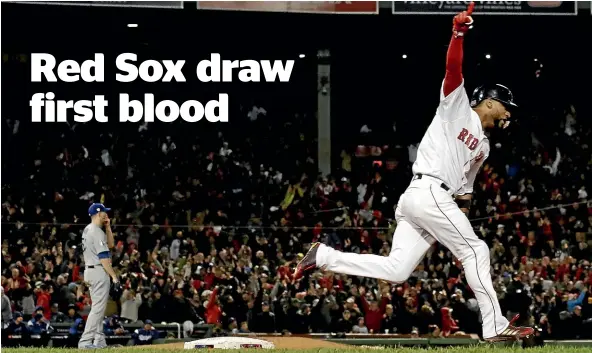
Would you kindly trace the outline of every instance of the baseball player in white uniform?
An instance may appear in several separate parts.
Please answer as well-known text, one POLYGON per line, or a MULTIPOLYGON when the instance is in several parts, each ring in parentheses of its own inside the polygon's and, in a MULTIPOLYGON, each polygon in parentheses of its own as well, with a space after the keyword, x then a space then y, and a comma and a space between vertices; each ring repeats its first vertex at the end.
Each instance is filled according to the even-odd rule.
POLYGON ((441 89, 440 102, 435 115, 419 146, 416 160, 412 169, 414 175, 410 184, 399 200, 395 214, 397 225, 393 238, 392 249, 389 256, 340 252, 322 244, 314 243, 296 268, 296 277, 306 271, 317 267, 328 271, 350 275, 370 277, 397 283, 406 281, 432 245, 437 241, 446 246, 463 265, 467 281, 477 299, 483 320, 483 338, 489 341, 511 340, 531 336, 535 331, 528 327, 516 327, 503 316, 491 279, 489 249, 485 242, 476 235, 466 215, 470 206, 475 177, 490 151, 489 141, 483 130, 490 128, 508 126, 512 108, 516 107, 510 90, 501 85, 482 86, 476 89, 470 102, 465 89, 462 73, 463 39, 473 21, 471 14, 475 4, 471 4, 468 10, 456 15, 453 21, 453 34, 447 55, 446 75, 441 89))
POLYGON ((110 221, 107 212, 111 210, 99 203, 93 203, 88 210, 89 216, 91 216, 91 223, 84 228, 82 239, 83 256, 85 265, 84 279, 89 285, 92 306, 86 322, 85 329, 78 344, 78 348, 86 349, 99 348, 103 348, 107 346, 103 330, 103 320, 111 286, 109 276, 115 284, 119 282, 117 276, 111 266, 110 250, 114 245, 114 240, 110 225, 110 221))

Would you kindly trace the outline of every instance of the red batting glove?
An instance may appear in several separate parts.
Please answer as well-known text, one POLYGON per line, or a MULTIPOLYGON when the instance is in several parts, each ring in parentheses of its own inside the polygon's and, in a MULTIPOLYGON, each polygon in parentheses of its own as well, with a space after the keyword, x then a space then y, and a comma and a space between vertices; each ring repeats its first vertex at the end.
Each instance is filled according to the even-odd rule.
POLYGON ((471 2, 467 10, 460 13, 455 16, 453 20, 453 32, 456 37, 462 37, 471 27, 472 29, 473 20, 471 16, 475 5, 474 2, 471 2))

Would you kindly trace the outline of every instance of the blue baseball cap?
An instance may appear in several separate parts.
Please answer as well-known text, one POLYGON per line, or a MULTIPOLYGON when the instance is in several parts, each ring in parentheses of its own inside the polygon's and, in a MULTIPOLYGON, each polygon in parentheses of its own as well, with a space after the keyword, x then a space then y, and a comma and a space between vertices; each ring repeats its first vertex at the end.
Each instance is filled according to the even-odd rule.
POLYGON ((100 212, 107 212, 111 210, 110 208, 106 208, 103 204, 99 203, 94 203, 89 207, 88 212, 90 217, 91 216, 98 214, 100 212))

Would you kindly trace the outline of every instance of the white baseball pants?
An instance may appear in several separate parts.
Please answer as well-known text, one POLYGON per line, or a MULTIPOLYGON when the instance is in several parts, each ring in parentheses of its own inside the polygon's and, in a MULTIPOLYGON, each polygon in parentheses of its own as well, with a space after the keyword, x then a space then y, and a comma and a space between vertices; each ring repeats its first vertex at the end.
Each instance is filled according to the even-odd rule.
POLYGON ((509 323, 502 313, 491 279, 489 249, 485 242, 479 239, 474 232, 468 219, 453 200, 452 194, 441 187, 442 181, 424 175, 421 179, 413 180, 400 199, 396 212, 397 227, 394 234, 391 252, 388 257, 368 254, 344 253, 323 245, 318 248, 316 258, 317 266, 329 271, 355 276, 371 277, 398 283, 405 282, 424 257, 428 249, 437 241, 447 247, 462 263, 468 283, 475 295, 478 302, 483 320, 483 336, 487 339, 495 336, 503 331, 509 323))

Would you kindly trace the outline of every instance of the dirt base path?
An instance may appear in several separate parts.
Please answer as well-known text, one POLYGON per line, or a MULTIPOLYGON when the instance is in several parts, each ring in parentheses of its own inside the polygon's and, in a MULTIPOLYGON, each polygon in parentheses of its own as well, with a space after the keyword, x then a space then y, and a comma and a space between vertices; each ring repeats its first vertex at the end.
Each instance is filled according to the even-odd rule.
MULTIPOLYGON (((274 343, 276 349, 310 349, 329 348, 350 349, 355 346, 341 344, 325 341, 321 339, 316 339, 301 337, 269 337, 261 336, 255 338, 266 340, 274 343)), ((139 346, 133 346, 133 348, 144 348, 148 350, 161 349, 167 349, 176 350, 183 349, 185 343, 181 342, 173 343, 155 345, 139 346)))
POLYGON ((336 343, 327 341, 320 339, 316 339, 301 337, 259 337, 262 339, 270 341, 274 344, 277 349, 306 349, 329 348, 352 348, 353 346, 336 343))

